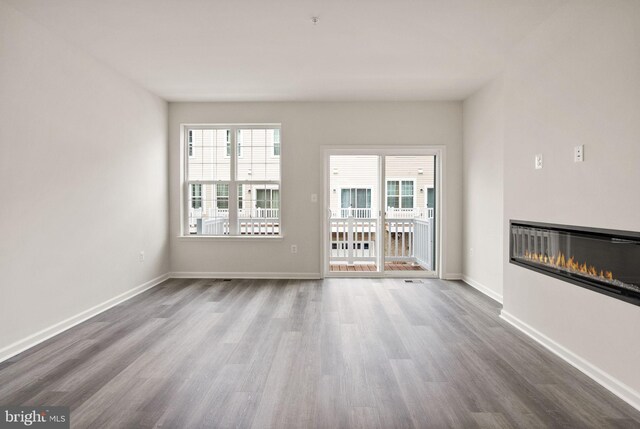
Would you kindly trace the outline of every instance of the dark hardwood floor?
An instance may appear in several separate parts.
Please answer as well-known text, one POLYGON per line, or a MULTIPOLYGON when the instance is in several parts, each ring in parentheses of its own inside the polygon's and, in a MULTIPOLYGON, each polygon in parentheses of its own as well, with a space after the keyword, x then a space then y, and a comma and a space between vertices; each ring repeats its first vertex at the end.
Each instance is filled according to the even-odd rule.
POLYGON ((66 405, 72 408, 72 428, 134 428, 257 427, 292 428, 318 427, 357 428, 510 428, 640 428, 640 413, 499 319, 499 305, 462 283, 431 280, 410 284, 398 279, 330 279, 323 281, 266 280, 175 280, 170 280, 0 365, 0 405, 66 405))

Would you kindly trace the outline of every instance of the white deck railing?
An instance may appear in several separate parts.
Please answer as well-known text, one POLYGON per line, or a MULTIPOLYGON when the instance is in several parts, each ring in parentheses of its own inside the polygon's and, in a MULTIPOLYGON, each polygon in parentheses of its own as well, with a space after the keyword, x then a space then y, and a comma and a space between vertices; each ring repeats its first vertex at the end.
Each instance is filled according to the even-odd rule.
MULTIPOLYGON (((393 214, 401 213, 400 216, 418 215, 423 218, 400 217, 396 218, 387 217, 382 231, 385 239, 384 257, 385 261, 398 261, 418 263, 427 270, 433 270, 433 247, 434 227, 433 210, 428 208, 425 212, 405 210, 393 214)), ((331 229, 331 252, 330 261, 335 262, 340 261, 352 265, 358 262, 376 262, 376 235, 378 224, 378 220, 374 218, 359 218, 353 216, 345 218, 332 217, 330 221, 331 229)))
MULTIPOLYGON (((381 231, 385 237, 384 261, 398 261, 419 263, 424 269, 433 270, 433 255, 434 229, 433 208, 423 212, 411 211, 407 209, 393 214, 403 213, 400 216, 407 216, 411 213, 422 216, 411 218, 399 217, 395 218, 387 217, 381 231)), ((376 262, 376 235, 378 227, 378 220, 374 218, 359 218, 354 215, 345 218, 337 217, 331 219, 331 261, 343 261, 350 265, 359 262, 376 262)), ((241 235, 276 235, 280 233, 280 219, 269 215, 279 214, 279 209, 252 209, 239 211, 238 228, 241 235)), ((227 211, 226 216, 196 219, 195 233, 199 235, 210 235, 214 236, 227 235, 231 232, 227 211)), ((351 211, 352 214, 366 214, 363 212, 351 211)), ((353 209, 357 210, 371 210, 369 209, 353 209)))
POLYGON ((389 261, 413 261, 413 247, 414 219, 396 218, 387 218, 385 222, 385 259, 389 261))
POLYGON ((278 235, 280 232, 280 222, 278 218, 262 217, 264 218, 239 218, 239 232, 243 235, 278 235))
POLYGON ((196 235, 229 235, 229 223, 227 219, 220 217, 219 218, 207 219, 203 219, 201 218, 196 220, 196 235))
MULTIPOLYGON (((279 218, 279 208, 244 208, 238 210, 238 218, 279 218)), ((196 209, 192 209, 192 216, 196 218, 202 217, 205 218, 229 218, 229 209, 214 209, 208 210, 196 209)))
POLYGON ((238 213, 239 218, 279 218, 279 208, 252 208, 250 209, 240 209, 238 213))
POLYGON ((414 257, 417 263, 426 268, 433 271, 434 269, 434 258, 433 258, 435 223, 433 218, 426 219, 414 219, 414 233, 413 237, 414 249, 414 257))
POLYGON ((358 219, 354 217, 338 218, 331 220, 331 261, 345 261, 349 264, 354 264, 355 261, 376 261, 376 255, 375 238, 377 227, 377 220, 372 218, 364 219, 358 219))
POLYGON ((345 219, 351 217, 362 219, 372 219, 372 208, 342 208, 340 209, 331 209, 332 217, 345 219))
MULTIPOLYGON (((247 208, 238 210, 238 229, 240 234, 245 235, 276 235, 280 233, 279 208, 273 208, 267 209, 263 208, 247 208)), ((230 235, 229 213, 229 209, 212 209, 206 210, 200 208, 198 209, 190 209, 189 214, 190 220, 189 231, 191 234, 204 235, 230 235)))
MULTIPOLYGON (((280 222, 279 218, 261 217, 263 218, 238 218, 238 230, 241 235, 278 235, 280 232, 280 222)), ((196 219, 196 223, 195 228, 190 228, 191 232, 200 235, 205 235, 218 236, 230 234, 230 224, 228 218, 219 217, 217 218, 204 218, 196 219)))
MULTIPOLYGON (((411 219, 416 218, 425 219, 434 217, 434 208, 396 208, 388 207, 386 213, 387 218, 394 219, 411 219)), ((345 219, 349 217, 352 217, 360 219, 369 219, 373 218, 371 208, 342 208, 338 209, 331 209, 331 214, 332 218, 340 218, 345 219)))
POLYGON ((386 213, 387 218, 392 219, 413 219, 417 218, 421 219, 434 218, 434 208, 396 208, 388 207, 386 213))

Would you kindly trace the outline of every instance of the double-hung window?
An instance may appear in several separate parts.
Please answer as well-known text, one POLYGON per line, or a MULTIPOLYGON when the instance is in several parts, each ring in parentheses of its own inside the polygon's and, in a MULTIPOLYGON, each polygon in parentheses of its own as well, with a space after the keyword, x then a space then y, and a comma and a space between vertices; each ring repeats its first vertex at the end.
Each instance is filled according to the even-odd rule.
POLYGON ((191 203, 190 205, 192 209, 201 209, 202 205, 202 184, 195 184, 190 188, 191 192, 191 203))
POLYGON ((352 216, 358 218, 371 218, 371 188, 341 188, 341 217, 345 218, 352 216))
MULTIPOLYGON (((241 137, 237 137, 236 152, 236 156, 238 157, 242 157, 242 141, 241 137)), ((231 157, 231 147, 230 136, 227 137, 226 150, 226 157, 231 157)), ((228 134, 230 133, 230 130, 227 130, 228 134)))
MULTIPOLYGON (((216 184, 215 193, 215 206, 220 210, 228 210, 229 206, 229 184, 216 184)), ((238 188, 238 209, 243 209, 243 186, 241 183, 238 188)))
POLYGON ((274 157, 279 157, 280 155, 280 131, 281 130, 278 129, 274 130, 274 141, 273 150, 272 152, 274 157))
POLYGON ((387 180, 387 208, 406 209, 413 209, 415 206, 415 180, 387 180))
POLYGON ((280 125, 212 125, 184 126, 185 144, 184 182, 185 186, 183 235, 219 236, 277 236, 281 233, 280 202, 280 156, 273 156, 280 153, 280 125))

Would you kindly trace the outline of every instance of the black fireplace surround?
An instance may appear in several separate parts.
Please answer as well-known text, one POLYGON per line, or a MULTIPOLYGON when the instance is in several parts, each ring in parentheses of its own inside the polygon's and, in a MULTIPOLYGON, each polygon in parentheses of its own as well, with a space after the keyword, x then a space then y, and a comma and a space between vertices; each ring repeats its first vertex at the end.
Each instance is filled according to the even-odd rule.
POLYGON ((510 242, 509 257, 511 263, 611 296, 636 305, 640 305, 640 233, 625 231, 510 220, 510 242))

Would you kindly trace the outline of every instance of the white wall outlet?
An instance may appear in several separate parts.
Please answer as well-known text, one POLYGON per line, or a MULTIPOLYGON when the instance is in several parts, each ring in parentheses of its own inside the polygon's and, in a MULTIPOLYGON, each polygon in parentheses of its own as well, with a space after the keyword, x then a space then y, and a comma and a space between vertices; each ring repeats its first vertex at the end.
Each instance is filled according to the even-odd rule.
POLYGON ((144 262, 145 258, 145 253, 144 251, 140 251, 139 256, 139 262, 144 262))
POLYGON ((470 255, 473 256, 474 254, 474 249, 472 246, 470 249, 470 255))
POLYGON ((318 194, 313 193, 312 195, 311 193, 311 202, 316 203, 318 200, 318 194))
POLYGON ((543 158, 542 154, 536 154, 535 157, 535 169, 542 169, 543 167, 543 158))
POLYGON ((574 147, 574 162, 583 162, 584 160, 584 145, 579 145, 574 147))
POLYGON ((298 246, 294 244, 292 245, 291 246, 291 253, 293 254, 297 254, 298 252, 298 246))

